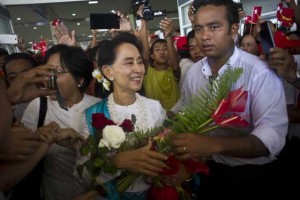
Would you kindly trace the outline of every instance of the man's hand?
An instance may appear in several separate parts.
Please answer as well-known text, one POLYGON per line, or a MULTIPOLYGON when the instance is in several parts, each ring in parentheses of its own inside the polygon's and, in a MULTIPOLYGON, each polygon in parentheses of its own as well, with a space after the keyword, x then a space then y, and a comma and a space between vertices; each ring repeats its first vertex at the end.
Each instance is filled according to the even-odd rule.
POLYGON ((53 74, 50 71, 50 69, 56 69, 56 66, 44 65, 32 69, 22 73, 17 76, 10 86, 7 91, 7 95, 9 100, 11 104, 15 104, 25 102, 31 101, 33 99, 39 96, 45 96, 53 94, 57 91, 46 88, 42 88, 38 86, 48 81, 50 76, 53 74))
POLYGON ((38 142, 37 137, 32 131, 22 126, 17 126, 19 127, 11 127, 10 132, 1 138, 0 143, 0 160, 13 161, 19 161, 28 159, 36 150, 39 146, 41 142, 38 142))
POLYGON ((274 69, 277 73, 280 76, 285 79, 289 82, 294 82, 296 78, 296 66, 294 60, 294 58, 287 50, 276 47, 270 50, 271 52, 271 54, 268 61, 270 68, 274 69))

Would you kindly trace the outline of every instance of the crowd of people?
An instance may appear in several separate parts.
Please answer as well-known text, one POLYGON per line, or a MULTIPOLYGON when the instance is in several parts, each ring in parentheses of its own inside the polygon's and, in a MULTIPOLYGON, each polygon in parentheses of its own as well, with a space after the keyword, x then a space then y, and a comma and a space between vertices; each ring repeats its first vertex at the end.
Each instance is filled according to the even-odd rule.
MULTIPOLYGON (((147 192, 151 185, 143 179, 138 179, 122 194, 99 194, 85 185, 79 184, 74 175, 74 168, 76 160, 76 151, 74 147, 74 138, 84 140, 94 131, 90 124, 92 114, 98 112, 104 113, 106 117, 117 123, 136 115, 135 125, 138 130, 146 131, 161 125, 168 118, 172 118, 183 110, 193 96, 201 89, 205 91, 209 89, 207 85, 212 83, 217 79, 229 68, 243 68, 243 74, 232 86, 231 91, 243 87, 248 93, 245 109, 240 115, 244 117, 250 125, 246 130, 247 134, 237 134, 231 129, 215 129, 208 134, 184 133, 175 135, 170 138, 174 155, 181 160, 206 158, 206 162, 209 167, 209 175, 197 174, 201 181, 192 192, 195 199, 234 198, 254 198, 260 195, 264 197, 275 197, 279 194, 297 193, 296 187, 291 180, 298 181, 299 176, 297 160, 300 144, 300 99, 299 95, 300 83, 300 57, 297 53, 300 47, 286 48, 275 47, 270 49, 271 54, 267 57, 261 48, 259 21, 250 32, 238 37, 239 25, 242 14, 232 0, 195 0, 190 6, 187 13, 193 28, 187 35, 175 38, 172 20, 168 18, 162 19, 159 25, 164 34, 164 39, 157 39, 150 43, 147 24, 142 15, 143 6, 136 12, 141 18, 141 29, 136 31, 128 28, 129 20, 121 14, 121 29, 114 32, 111 39, 98 42, 95 34, 89 49, 84 50, 76 45, 75 33, 64 32, 56 35, 59 43, 49 48, 42 61, 38 61, 27 52, 9 54, 4 49, 0 50, 0 57, 3 73, 0 79, 1 94, 0 99, 1 110, 0 117, 0 199, 19 199, 23 198, 52 200, 133 199, 142 200, 147 198, 147 192), (98 68, 110 85, 108 90, 92 76, 93 70, 98 68), (49 86, 55 75, 55 86, 49 86)), ((126 170, 147 176, 157 176, 164 168, 168 168, 166 155, 152 150, 152 144, 150 140, 143 148, 118 152, 111 157, 111 163, 119 170, 126 170)), ((177 174, 165 177, 167 183, 174 187, 190 181, 196 176, 187 172, 186 168, 181 168, 177 174)), ((283 0, 293 10, 296 24, 299 28, 300 9, 293 0, 283 0)), ((298 40, 297 32, 285 33, 292 40, 298 40)), ((272 34, 276 34, 277 26, 272 34)))

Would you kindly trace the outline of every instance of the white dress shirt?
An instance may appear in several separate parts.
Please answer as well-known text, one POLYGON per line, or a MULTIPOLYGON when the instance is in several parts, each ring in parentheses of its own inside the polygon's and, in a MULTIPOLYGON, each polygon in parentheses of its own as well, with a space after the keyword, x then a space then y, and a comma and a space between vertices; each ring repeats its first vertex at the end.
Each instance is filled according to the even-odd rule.
MULTIPOLYGON (((248 98, 245 111, 237 114, 247 120, 250 124, 247 133, 254 135, 261 140, 270 153, 268 156, 253 158, 239 158, 222 155, 213 155, 214 161, 233 166, 247 164, 264 164, 270 162, 276 158, 275 156, 280 152, 284 145, 287 132, 288 122, 285 97, 282 82, 273 71, 268 68, 267 64, 255 56, 245 52, 235 47, 234 53, 229 60, 230 65, 234 68, 243 68, 243 73, 237 82, 233 85, 232 90, 239 89, 242 85, 248 93, 248 98)), ((201 88, 206 90, 206 84, 209 82, 208 77, 212 75, 210 68, 206 57, 193 65, 191 69, 188 71, 186 79, 183 86, 184 104, 189 101, 190 97, 197 92, 201 88)), ((211 135, 224 135, 233 134, 235 133, 218 129, 210 132, 211 135)), ((222 75, 228 66, 226 64, 220 68, 218 74, 222 75)))

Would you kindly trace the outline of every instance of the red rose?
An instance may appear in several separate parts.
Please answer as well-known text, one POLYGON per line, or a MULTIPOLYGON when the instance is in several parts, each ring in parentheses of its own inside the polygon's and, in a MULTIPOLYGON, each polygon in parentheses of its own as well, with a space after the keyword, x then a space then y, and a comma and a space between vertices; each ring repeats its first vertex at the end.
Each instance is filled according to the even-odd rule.
POLYGON ((115 123, 111 120, 105 117, 106 116, 102 113, 96 113, 92 114, 92 126, 97 129, 101 131, 103 130, 105 126, 110 125, 115 125, 115 123))
POLYGON ((173 187, 166 185, 165 184, 163 188, 159 188, 154 186, 151 187, 148 193, 148 199, 163 200, 178 200, 179 198, 179 196, 177 190, 173 187))
POLYGON ((120 126, 121 127, 123 128, 124 132, 132 132, 134 130, 134 126, 131 120, 127 119, 125 119, 120 126))

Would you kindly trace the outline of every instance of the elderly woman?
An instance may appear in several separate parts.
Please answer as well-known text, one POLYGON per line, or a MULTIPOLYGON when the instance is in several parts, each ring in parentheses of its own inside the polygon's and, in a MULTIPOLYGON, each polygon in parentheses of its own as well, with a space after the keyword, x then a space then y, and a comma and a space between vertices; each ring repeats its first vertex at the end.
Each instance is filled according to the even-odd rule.
MULTIPOLYGON (((120 123, 125 119, 131 119, 132 114, 136 116, 135 130, 146 130, 153 128, 162 124, 165 118, 165 111, 158 101, 150 99, 141 96, 136 92, 141 89, 145 71, 142 55, 142 47, 136 38, 132 35, 128 33, 119 33, 103 48, 98 51, 98 65, 106 78, 112 82, 113 86, 113 92, 105 99, 86 110, 88 123, 89 126, 92 113, 101 112, 116 123, 120 123)), ((166 166, 163 161, 167 158, 165 155, 150 150, 151 144, 150 141, 147 145, 139 149, 118 152, 112 159, 112 163, 118 168, 128 170, 137 173, 153 176, 157 175, 166 166)), ((126 191, 121 197, 121 199, 137 199, 141 200, 146 199, 146 191, 151 187, 144 180, 138 179, 126 191)), ((91 132, 93 132, 92 127, 89 127, 91 132)))
MULTIPOLYGON (((66 109, 61 108, 57 100, 57 95, 50 95, 46 101, 46 112, 44 120, 44 124, 52 123, 52 128, 60 132, 82 133, 83 127, 84 110, 99 101, 97 98, 83 94, 92 79, 93 64, 91 63, 82 49, 78 47, 72 47, 64 45, 56 45, 48 50, 45 57, 45 62, 49 65, 56 66, 54 73, 57 77, 56 81, 58 90, 62 99, 65 103, 66 109)), ((76 153, 72 150, 54 143, 51 146, 44 160, 42 183, 42 195, 45 200, 65 200, 72 199, 76 196, 84 192, 88 189, 78 185, 75 180, 73 173, 73 169, 76 161, 76 153)), ((37 129, 39 119, 40 103, 40 97, 30 102, 23 116, 22 121, 24 125, 34 131, 37 129)))

